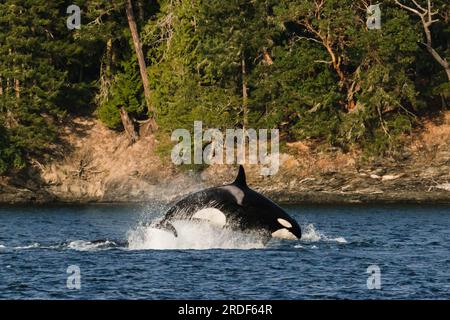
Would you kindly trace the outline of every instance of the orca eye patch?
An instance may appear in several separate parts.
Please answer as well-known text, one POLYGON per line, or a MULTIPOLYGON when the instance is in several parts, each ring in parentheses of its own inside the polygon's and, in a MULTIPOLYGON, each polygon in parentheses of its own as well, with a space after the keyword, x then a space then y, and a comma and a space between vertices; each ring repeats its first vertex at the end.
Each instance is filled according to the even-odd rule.
POLYGON ((279 224, 287 228, 292 228, 292 224, 286 220, 281 218, 278 218, 277 220, 279 224))

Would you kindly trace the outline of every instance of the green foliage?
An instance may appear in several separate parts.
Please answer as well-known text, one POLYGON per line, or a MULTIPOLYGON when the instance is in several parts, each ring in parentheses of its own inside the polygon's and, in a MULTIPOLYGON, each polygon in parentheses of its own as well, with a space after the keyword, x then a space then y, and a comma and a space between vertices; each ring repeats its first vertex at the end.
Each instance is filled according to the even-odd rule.
POLYGON ((150 79, 153 85, 154 100, 158 107, 161 127, 169 132, 175 128, 191 128, 193 120, 202 120, 207 127, 241 126, 243 122, 242 69, 242 57, 245 61, 248 83, 249 127, 280 128, 288 139, 313 138, 346 148, 355 146, 381 153, 387 152, 395 146, 397 139, 417 123, 417 116, 434 101, 431 97, 446 91, 441 82, 434 91, 423 96, 419 79, 430 77, 425 73, 417 73, 418 59, 430 58, 420 45, 422 28, 408 13, 392 3, 383 3, 383 30, 368 31, 365 25, 366 13, 361 3, 349 0, 326 0, 318 12, 316 4, 311 1, 206 1, 162 1, 159 14, 143 28, 143 38, 148 49, 150 79), (266 63, 265 52, 274 62, 266 63))
POLYGON ((90 72, 95 64, 96 52, 88 43, 78 43, 65 25, 65 10, 70 3, 62 0, 52 1, 41 1, 7 0, 0 3, 0 76, 0 124, 2 124, 2 141, 1 146, 2 170, 22 167, 26 161, 33 157, 45 157, 49 152, 57 136, 57 127, 67 113, 84 113, 84 109, 88 109, 93 95, 92 81, 95 79, 90 72), (89 51, 92 59, 85 59, 89 51))
POLYGON ((0 125, 0 175, 10 169, 18 169, 24 166, 24 160, 19 150, 14 144, 11 140, 11 138, 6 128, 0 125))
POLYGON ((58 14, 58 4, 53 4, 46 5, 42 2, 37 2, 34 7, 29 1, 7 1, 0 5, 0 10, 2 14, 0 18, 0 65, 1 85, 3 93, 0 102, 0 120, 3 125, 2 153, 3 170, 21 165, 20 154, 37 155, 47 149, 54 136, 52 121, 63 114, 63 110, 55 103, 60 92, 67 73, 58 67, 57 51, 65 48, 65 44, 58 37, 59 30, 54 21, 49 18, 52 14, 58 14))
POLYGON ((127 112, 134 116, 144 113, 145 108, 142 90, 142 86, 140 82, 140 75, 134 57, 131 61, 125 61, 122 63, 123 71, 117 74, 110 89, 110 96, 107 101, 102 104, 97 110, 98 116, 109 128, 116 129, 121 125, 121 121, 119 112, 119 108, 123 106, 127 112))
MULTIPOLYGON (((450 88, 446 73, 426 49, 422 25, 416 16, 389 0, 381 2, 382 30, 367 30, 365 1, 341 0, 312 1, 308 0, 229 0, 158 0, 133 1, 136 21, 147 65, 147 71, 151 87, 151 102, 156 109, 162 153, 167 153, 171 143, 167 137, 176 128, 192 129, 193 121, 202 119, 204 128, 223 128, 241 127, 246 123, 251 128, 280 128, 284 140, 312 139, 344 148, 362 148, 370 154, 382 154, 391 152, 398 147, 399 138, 421 123, 421 117, 449 106, 450 88)), ((76 3, 82 8, 82 30, 68 30, 65 23, 66 9, 72 2, 64 0, 50 1, 4 0, 0 6, 0 172, 22 167, 30 158, 47 156, 57 138, 60 125, 66 115, 88 114, 95 108, 97 116, 110 128, 121 129, 119 107, 123 106, 133 118, 143 120, 148 117, 140 74, 125 12, 125 0, 81 0, 76 3)), ((440 12, 431 28, 433 48, 445 59, 450 60, 449 34, 449 1, 433 0, 433 6, 440 12)))

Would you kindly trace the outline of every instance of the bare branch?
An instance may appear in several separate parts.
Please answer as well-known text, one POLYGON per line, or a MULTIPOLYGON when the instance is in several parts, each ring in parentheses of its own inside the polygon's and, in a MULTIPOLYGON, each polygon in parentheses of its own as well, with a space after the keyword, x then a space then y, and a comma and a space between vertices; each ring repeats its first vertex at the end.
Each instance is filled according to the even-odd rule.
POLYGON ((414 13, 415 14, 421 17, 424 15, 419 12, 419 11, 415 9, 405 5, 397 0, 395 0, 395 3, 404 9, 414 13))
POLYGON ((314 38, 307 37, 301 36, 296 36, 295 39, 298 40, 304 40, 302 39, 306 40, 311 41, 318 43, 322 45, 322 44, 323 43, 318 40, 314 38))
MULTIPOLYGON (((428 11, 427 9, 428 15, 428 20, 430 21, 432 20, 431 11, 431 0, 428 0, 427 4, 428 6, 428 11)), ((430 24, 431 26, 431 21, 430 24)))
POLYGON ((333 62, 332 61, 318 60, 314 60, 315 63, 322 63, 331 65, 333 62))
POLYGON ((426 40, 425 47, 435 60, 437 62, 443 67, 447 75, 449 82, 450 80, 450 67, 448 61, 437 52, 432 46, 432 39, 430 27, 432 24, 440 20, 431 18, 439 12, 437 11, 432 11, 432 5, 431 0, 427 0, 427 9, 425 9, 418 4, 415 0, 410 0, 424 13, 421 13, 417 10, 407 6, 403 4, 397 0, 395 0, 395 3, 404 9, 414 13, 420 17, 423 27, 425 35, 426 40))
POLYGON ((420 6, 415 0, 411 0, 416 6, 417 8, 425 12, 427 12, 427 10, 420 6))

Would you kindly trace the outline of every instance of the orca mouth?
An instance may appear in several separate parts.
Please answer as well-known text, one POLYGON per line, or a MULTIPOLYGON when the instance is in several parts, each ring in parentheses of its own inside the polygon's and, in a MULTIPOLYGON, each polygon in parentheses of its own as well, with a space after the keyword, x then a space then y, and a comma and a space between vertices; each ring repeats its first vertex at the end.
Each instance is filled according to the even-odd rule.
POLYGON ((296 221, 294 225, 292 228, 294 230, 290 231, 295 235, 293 236, 296 236, 298 241, 299 240, 302 238, 302 230, 299 225, 298 225, 296 221))
POLYGON ((295 223, 292 231, 291 232, 296 236, 297 240, 300 240, 302 236, 302 234, 300 226, 296 223, 295 223))

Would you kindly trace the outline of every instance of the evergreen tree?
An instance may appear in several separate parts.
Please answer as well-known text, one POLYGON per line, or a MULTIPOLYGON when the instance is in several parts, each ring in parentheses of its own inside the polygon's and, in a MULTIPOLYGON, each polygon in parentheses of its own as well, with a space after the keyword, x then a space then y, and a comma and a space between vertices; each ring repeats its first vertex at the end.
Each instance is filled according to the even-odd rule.
POLYGON ((11 0, 0 4, 0 10, 2 14, 0 18, 0 75, 2 91, 0 106, 2 122, 7 131, 8 140, 13 143, 15 147, 21 150, 21 154, 35 155, 49 148, 49 144, 55 137, 54 123, 63 111, 56 102, 66 79, 66 71, 57 68, 58 64, 62 62, 61 52, 64 52, 65 44, 60 38, 59 30, 56 19, 52 17, 61 15, 59 9, 61 2, 56 1, 51 3, 40 1, 35 2, 11 0))
POLYGON ((445 61, 449 61, 449 4, 443 0, 389 0, 381 2, 382 30, 368 30, 366 26, 367 1, 337 0, 229 0, 162 0, 157 2, 149 0, 81 0, 76 3, 82 8, 82 25, 80 30, 68 30, 66 26, 68 0, 43 1, 3 0, 0 7, 0 173, 25 166, 28 160, 53 154, 60 124, 67 115, 89 114, 93 111, 110 129, 123 130, 120 109, 136 120, 145 120, 158 114, 159 133, 166 136, 175 128, 192 128, 193 120, 203 120, 204 128, 259 127, 281 129, 283 139, 292 140, 309 138, 346 148, 358 148, 378 154, 394 151, 398 138, 420 124, 422 118, 449 106, 450 88, 445 61), (430 17, 423 14, 431 12, 431 23, 425 23, 430 17))

